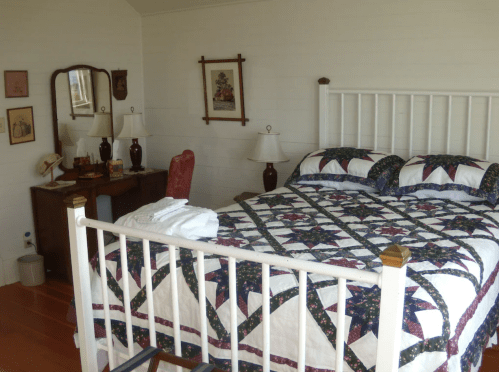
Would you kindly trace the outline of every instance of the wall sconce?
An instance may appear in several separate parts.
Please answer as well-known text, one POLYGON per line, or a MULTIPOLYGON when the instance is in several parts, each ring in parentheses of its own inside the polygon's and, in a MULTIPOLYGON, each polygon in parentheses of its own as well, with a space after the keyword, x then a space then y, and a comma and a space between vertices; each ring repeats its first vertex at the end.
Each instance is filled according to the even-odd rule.
POLYGON ((146 131, 143 125, 142 120, 142 113, 133 114, 135 108, 131 107, 131 114, 124 114, 124 123, 123 128, 121 132, 117 138, 132 139, 132 144, 130 147, 130 156, 132 163, 132 168, 129 170, 137 172, 145 169, 141 166, 142 154, 142 149, 138 142, 138 138, 146 137, 151 135, 146 131))
POLYGON ((271 132, 272 127, 270 125, 266 127, 267 132, 259 132, 256 145, 252 154, 248 159, 258 162, 263 162, 267 163, 267 166, 263 173, 263 177, 264 187, 266 192, 274 190, 277 184, 277 172, 273 167, 273 163, 290 161, 289 159, 282 150, 279 140, 279 133, 271 132))
POLYGON ((111 158, 111 146, 106 137, 112 137, 110 114, 104 112, 106 107, 102 107, 100 113, 96 112, 94 115, 93 125, 87 135, 91 137, 102 137, 102 142, 99 147, 100 156, 105 165, 111 158))

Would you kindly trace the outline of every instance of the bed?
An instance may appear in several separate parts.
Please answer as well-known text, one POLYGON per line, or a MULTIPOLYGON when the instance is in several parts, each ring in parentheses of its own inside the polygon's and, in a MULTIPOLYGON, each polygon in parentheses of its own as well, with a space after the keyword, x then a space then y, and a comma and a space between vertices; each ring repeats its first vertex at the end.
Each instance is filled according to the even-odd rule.
MULTIPOLYGON (((83 347, 85 364, 98 348, 110 352, 110 366, 118 356, 130 357, 142 347, 153 344, 198 361, 208 361, 226 370, 319 371, 368 371, 381 370, 420 371, 478 371, 483 350, 494 338, 498 323, 499 211, 496 206, 498 166, 469 157, 450 160, 423 155, 408 163, 395 157, 396 95, 385 92, 356 92, 357 144, 347 148, 349 122, 345 115, 345 93, 329 89, 327 80, 320 79, 320 149, 306 156, 282 188, 219 210, 220 227, 216 238, 200 239, 200 250, 185 249, 186 241, 172 238, 165 246, 166 237, 124 227, 111 227, 120 235, 120 242, 103 248, 101 230, 111 228, 108 224, 83 218, 81 208, 68 208, 74 262, 76 306, 79 311, 79 345, 83 347), (391 136, 386 136, 387 154, 379 150, 378 131, 385 132, 379 121, 379 94, 389 95, 392 106, 391 136), (98 228, 100 255, 92 261, 89 276, 82 254, 84 226, 98 228), (409 248, 412 255, 400 269, 384 266, 380 256, 392 244, 409 248), (372 150, 362 150, 364 114, 367 110, 360 99, 365 94, 373 95, 373 125, 367 132, 372 150), (429 180, 449 177, 465 184, 458 188, 455 181, 445 189, 426 188, 413 180, 418 177, 429 180), (326 150, 335 131, 339 132, 341 149, 326 150), (324 172, 333 159, 346 172, 324 172), (237 259, 226 257, 231 247, 239 248, 237 259), (335 267, 334 278, 322 271, 325 266, 335 267), (260 265, 260 257, 268 255, 275 261, 260 265), (124 234, 146 239, 142 241, 126 241, 124 234), (92 335, 100 337, 112 333, 114 337, 95 342, 92 335), (172 246, 182 247, 172 257, 169 250, 172 246), (104 286, 100 274, 107 271, 107 282, 104 286), (329 103, 332 94, 338 94, 338 102, 329 103), (152 318, 150 297, 155 296, 152 318), (84 304, 92 304, 91 311, 84 311, 84 304), (297 261, 309 266, 297 269, 297 261), (199 280, 198 272, 204 272, 204 280, 199 280), (470 172, 464 174, 455 164, 470 172), (469 181, 474 177, 484 182, 469 181), (371 162, 368 167, 361 160, 371 162)), ((418 115, 414 113, 414 92, 403 92, 408 98, 409 147, 403 150, 413 156, 413 127, 418 115)), ((438 130, 433 115, 435 92, 429 92, 427 121, 428 153, 432 152, 432 130, 438 130)), ((491 133, 493 93, 485 95, 485 133, 491 133)), ((451 132, 452 101, 450 97, 447 102, 447 133, 451 132)), ((467 98, 468 128, 470 133, 472 99, 467 98)), ((469 135, 465 142, 467 156, 471 150, 469 135)), ((490 145, 486 140, 484 155, 489 158, 490 145)))

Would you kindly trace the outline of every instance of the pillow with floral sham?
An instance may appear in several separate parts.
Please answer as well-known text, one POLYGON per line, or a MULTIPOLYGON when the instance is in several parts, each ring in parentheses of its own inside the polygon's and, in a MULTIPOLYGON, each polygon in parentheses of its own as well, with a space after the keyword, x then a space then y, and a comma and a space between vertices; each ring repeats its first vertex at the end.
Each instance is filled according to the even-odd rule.
MULTIPOLYGON (((407 161, 402 168, 396 170, 386 186, 382 191, 382 195, 399 195, 414 194, 421 190, 433 190, 438 192, 449 191, 456 191, 456 197, 463 192, 473 197, 481 198, 495 204, 499 196, 498 182, 499 176, 499 164, 460 155, 418 155, 407 161)), ((441 193, 442 198, 453 199, 452 193, 441 193)))
POLYGON ((366 149, 360 149, 349 147, 343 147, 341 148, 331 148, 318 150, 309 154, 300 162, 286 182, 286 184, 292 183, 307 184, 314 184, 336 188, 340 189, 377 191, 383 189, 390 178, 395 169, 401 167, 404 162, 402 158, 382 152, 366 149))

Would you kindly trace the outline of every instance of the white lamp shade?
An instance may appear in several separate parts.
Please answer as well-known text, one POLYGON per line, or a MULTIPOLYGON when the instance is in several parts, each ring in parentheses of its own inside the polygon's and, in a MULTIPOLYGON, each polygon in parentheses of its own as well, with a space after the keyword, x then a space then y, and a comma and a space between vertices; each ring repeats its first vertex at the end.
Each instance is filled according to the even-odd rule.
POLYGON ((289 159, 282 150, 279 140, 279 133, 275 133, 259 132, 256 145, 252 154, 248 159, 258 162, 275 163, 288 161, 289 159))
POLYGON ((118 136, 118 138, 126 138, 130 139, 139 138, 150 136, 151 135, 147 132, 142 123, 142 114, 139 113, 135 114, 124 114, 124 123, 123 128, 121 132, 118 136))
POLYGON ((91 128, 87 135, 91 137, 99 137, 103 138, 112 136, 111 127, 111 121, 109 113, 96 112, 94 115, 94 120, 91 128))

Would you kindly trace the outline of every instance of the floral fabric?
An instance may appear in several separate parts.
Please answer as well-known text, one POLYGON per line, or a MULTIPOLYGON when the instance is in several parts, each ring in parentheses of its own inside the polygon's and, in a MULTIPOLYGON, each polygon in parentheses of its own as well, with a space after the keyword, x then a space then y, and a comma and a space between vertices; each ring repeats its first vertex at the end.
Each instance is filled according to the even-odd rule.
POLYGON ((286 183, 318 184, 335 188, 346 189, 337 183, 345 182, 354 183, 353 188, 349 184, 350 189, 356 189, 354 184, 359 184, 373 189, 374 191, 383 189, 395 169, 401 166, 404 161, 400 157, 373 150, 352 148, 353 147, 345 147, 341 148, 333 148, 323 149, 310 153, 302 160, 286 183))
POLYGON ((194 153, 190 150, 184 150, 183 153, 172 158, 170 165, 167 185, 166 196, 176 199, 189 199, 191 184, 195 161, 194 153))
MULTIPOLYGON (((339 191, 317 186, 293 184, 217 211, 220 225, 217 237, 205 240, 213 243, 282 256, 378 272, 383 270, 379 255, 389 245, 397 243, 408 247, 413 255, 408 263, 400 359, 400 371, 468 371, 476 369, 483 350, 498 323, 499 283, 499 209, 485 202, 472 203, 441 200, 420 200, 411 196, 393 197, 359 191, 339 191)), ((123 345, 127 345, 122 284, 124 274, 129 276, 134 342, 142 347, 150 345, 147 314, 146 282, 141 242, 128 242, 128 273, 123 271, 118 246, 107 246, 106 261, 113 333, 123 345)), ((379 324, 380 290, 378 286, 348 280, 346 300, 345 370, 374 372, 379 324)), ((337 305, 337 279, 308 273, 307 290, 307 372, 333 372, 335 364, 337 305)), ((271 346, 271 371, 294 372, 297 366, 298 304, 298 272, 270 266, 271 346)), ((241 371, 261 371, 262 339, 262 287, 261 264, 238 260, 236 286, 238 311, 239 367, 241 371)), ((227 257, 205 254, 205 272, 210 364, 231 371, 228 263, 227 257)), ((184 357, 201 360, 198 290, 199 271, 195 252, 182 248, 176 253, 179 293, 182 351, 184 357)), ((173 351, 172 311, 171 307, 169 251, 167 246, 151 242, 152 281, 155 298, 155 315, 158 346, 173 351)), ((100 266, 96 257, 92 263, 93 308, 98 330, 104 330, 102 297, 100 293, 100 266)))
POLYGON ((460 191, 472 196, 481 198, 495 204, 499 196, 498 182, 499 178, 499 164, 485 161, 466 156, 448 155, 419 155, 410 159, 399 169, 395 170, 389 182, 381 192, 385 195, 402 195, 414 193, 421 190, 448 191, 460 191))

